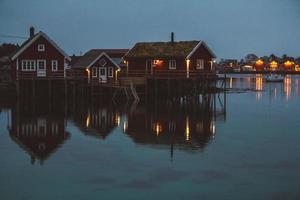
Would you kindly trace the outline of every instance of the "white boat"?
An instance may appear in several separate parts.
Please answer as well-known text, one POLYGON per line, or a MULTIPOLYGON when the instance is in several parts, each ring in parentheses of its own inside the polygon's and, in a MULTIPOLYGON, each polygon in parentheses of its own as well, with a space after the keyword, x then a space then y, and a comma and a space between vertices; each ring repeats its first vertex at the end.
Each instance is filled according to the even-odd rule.
POLYGON ((265 76, 265 80, 268 82, 283 82, 284 80, 284 75, 278 74, 269 74, 265 76))

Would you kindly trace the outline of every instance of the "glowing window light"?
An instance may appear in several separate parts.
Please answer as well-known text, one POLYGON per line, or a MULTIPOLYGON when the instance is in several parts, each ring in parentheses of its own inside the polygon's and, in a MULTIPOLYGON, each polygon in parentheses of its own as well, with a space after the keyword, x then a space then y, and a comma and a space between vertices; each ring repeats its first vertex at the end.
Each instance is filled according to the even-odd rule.
POLYGON ((264 61, 260 59, 256 61, 256 66, 260 67, 264 65, 264 61))
POLYGON ((284 65, 286 68, 291 68, 295 63, 293 61, 289 61, 289 60, 285 62, 284 65))
POLYGON ((277 68, 278 67, 278 63, 276 61, 272 61, 270 64, 270 67, 273 68, 277 68))

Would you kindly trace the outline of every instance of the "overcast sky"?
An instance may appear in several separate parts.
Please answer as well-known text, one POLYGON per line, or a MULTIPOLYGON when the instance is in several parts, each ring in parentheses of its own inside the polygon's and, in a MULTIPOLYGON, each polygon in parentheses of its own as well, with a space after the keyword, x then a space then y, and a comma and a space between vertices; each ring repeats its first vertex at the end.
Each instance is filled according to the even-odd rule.
MULTIPOLYGON (((174 31, 176 40, 205 40, 219 58, 242 58, 248 53, 255 53, 259 56, 268 55, 274 53, 280 56, 285 53, 294 56, 300 56, 300 0, 80 0, 0 0, 0 35, 7 35, 28 36, 28 28, 32 25, 38 30, 42 30, 54 40, 69 54, 84 52, 92 48, 130 48, 138 41, 168 41, 170 37, 170 32, 174 31)), ((24 39, 17 39, 0 37, 0 42, 16 42, 21 43, 24 39)))

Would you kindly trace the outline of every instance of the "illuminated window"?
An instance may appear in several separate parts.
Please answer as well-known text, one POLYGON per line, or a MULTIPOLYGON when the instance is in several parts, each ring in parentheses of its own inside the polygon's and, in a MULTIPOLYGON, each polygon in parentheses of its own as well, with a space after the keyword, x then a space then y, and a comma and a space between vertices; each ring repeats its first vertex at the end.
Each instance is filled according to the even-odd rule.
POLYGON ((169 69, 176 69, 176 60, 169 60, 169 69))
POLYGON ((92 77, 97 77, 97 68, 95 67, 93 68, 92 69, 92 77))
POLYGON ((45 51, 45 45, 43 44, 38 44, 38 51, 41 52, 45 51))
POLYGON ((202 59, 197 59, 196 62, 196 69, 204 69, 204 60, 202 59))

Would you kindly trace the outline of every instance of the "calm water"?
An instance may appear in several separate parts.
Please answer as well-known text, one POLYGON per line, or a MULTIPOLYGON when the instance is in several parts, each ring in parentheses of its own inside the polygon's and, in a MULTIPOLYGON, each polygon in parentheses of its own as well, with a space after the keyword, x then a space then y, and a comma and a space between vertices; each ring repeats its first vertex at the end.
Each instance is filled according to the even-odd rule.
POLYGON ((7 199, 134 199, 300 199, 300 96, 299 92, 300 76, 288 76, 284 83, 266 83, 260 75, 236 75, 228 78, 227 87, 231 88, 224 100, 224 95, 204 96, 187 103, 182 99, 172 102, 149 102, 142 104, 122 104, 97 101, 87 103, 80 100, 66 104, 61 101, 45 101, 38 103, 28 99, 17 102, 2 103, 0 117, 0 199, 7 199))

